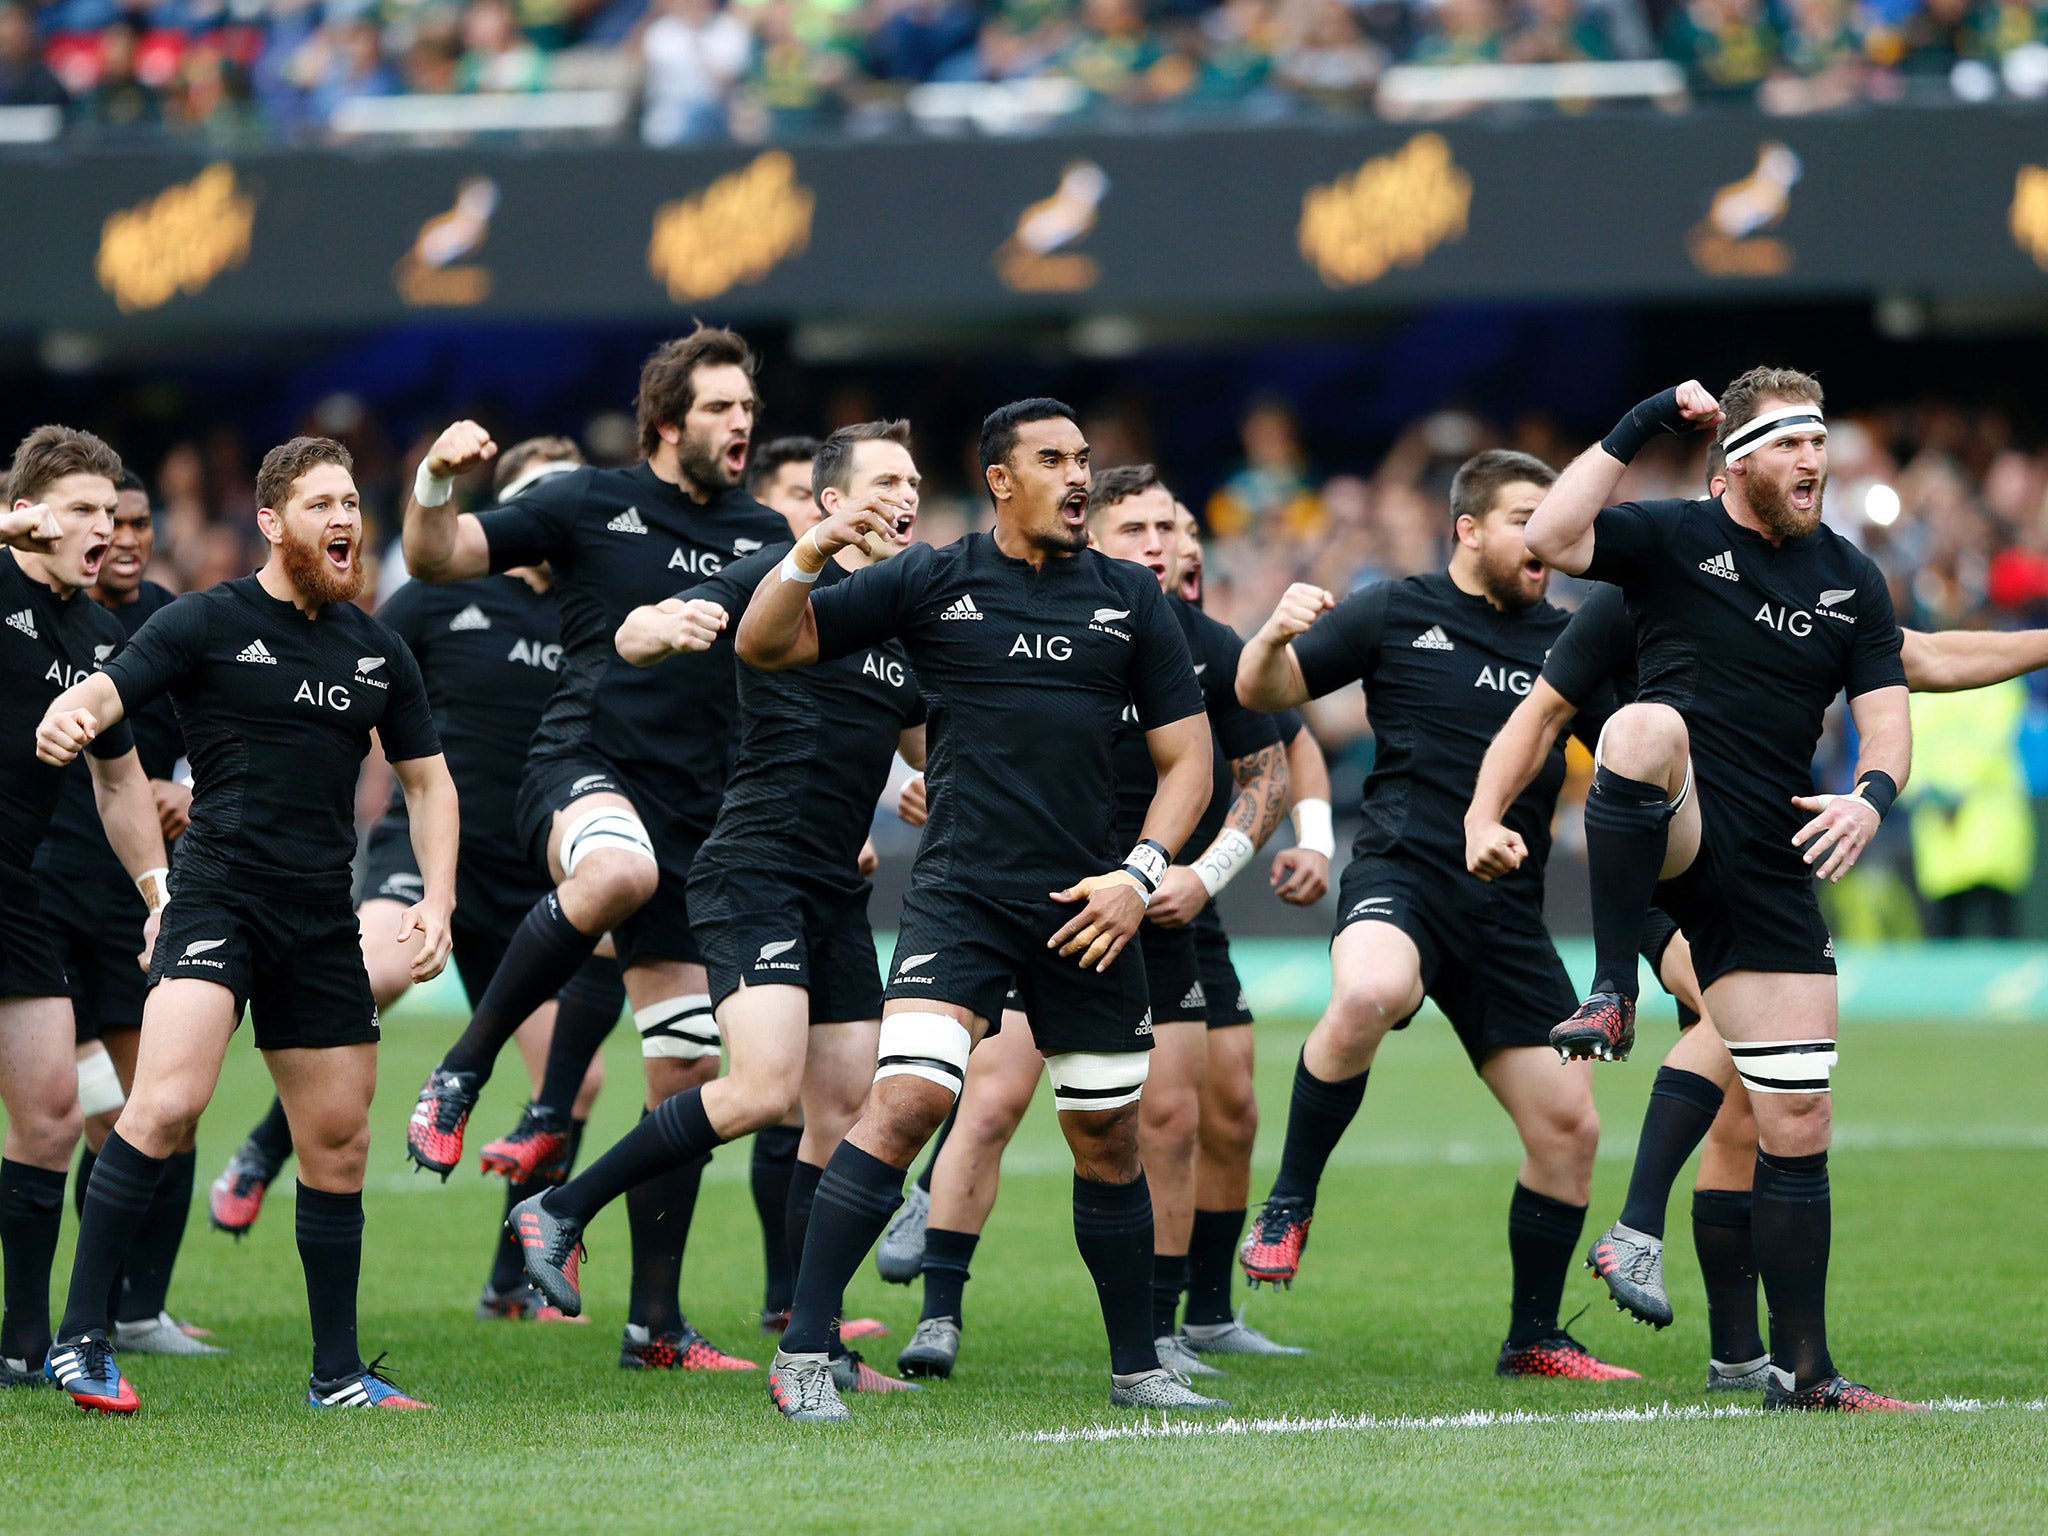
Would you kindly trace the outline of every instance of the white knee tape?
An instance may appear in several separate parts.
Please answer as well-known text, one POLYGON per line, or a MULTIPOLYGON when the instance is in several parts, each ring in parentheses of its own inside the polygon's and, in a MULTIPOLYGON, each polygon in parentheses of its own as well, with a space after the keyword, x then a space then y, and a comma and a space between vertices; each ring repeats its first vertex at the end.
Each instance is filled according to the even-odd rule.
POLYGON ((665 1000, 634 1012, 634 1023, 641 1037, 642 1057, 694 1060, 721 1054, 721 1039, 707 994, 688 994, 665 1000))
POLYGON ((614 805, 593 809, 571 820, 565 828, 560 846, 564 871, 572 876, 583 858, 597 849, 616 849, 640 854, 652 862, 658 862, 650 837, 641 821, 631 812, 614 805))
POLYGON ((1045 1063, 1053 1085, 1055 1108, 1062 1111, 1089 1111, 1115 1109, 1138 1101, 1149 1072, 1150 1051, 1116 1053, 1063 1053, 1046 1056, 1045 1063))
POLYGON ((1770 1042, 1726 1042, 1740 1077, 1751 1094, 1810 1094, 1831 1092, 1830 1074, 1838 1062, 1837 1043, 1829 1039, 1770 1042))
POLYGON ((958 1095, 963 1088, 972 1042, 967 1026, 947 1015, 921 1012, 901 1012, 883 1017, 880 1031, 876 1080, 897 1075, 915 1075, 958 1095))
POLYGON ((93 1051, 77 1061, 78 1098, 82 1114, 89 1118, 114 1112, 124 1107, 125 1097, 114 1064, 104 1048, 93 1051))

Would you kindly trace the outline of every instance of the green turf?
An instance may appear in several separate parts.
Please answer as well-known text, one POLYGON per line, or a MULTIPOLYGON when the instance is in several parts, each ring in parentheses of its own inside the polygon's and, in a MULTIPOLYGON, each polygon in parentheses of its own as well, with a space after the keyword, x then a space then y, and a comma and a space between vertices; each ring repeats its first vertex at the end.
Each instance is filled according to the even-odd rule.
MULTIPOLYGON (((1512 1133, 1440 1024, 1395 1037, 1380 1058, 1364 1114, 1332 1166, 1302 1284, 1252 1301, 1251 1320, 1315 1356, 1235 1366, 1224 1389, 1246 1418, 1374 1415, 1366 1427, 1098 1442, 1032 1443, 1031 1433, 1135 1422, 1108 1409, 1100 1321, 1069 1230, 1066 1166, 1043 1099, 1020 1137, 968 1297, 968 1339, 959 1376, 920 1395, 854 1402, 855 1424, 821 1431, 783 1425, 756 1376, 633 1375, 613 1365, 627 1270, 623 1212, 599 1221, 584 1272, 592 1327, 480 1324, 470 1319, 502 1187, 465 1171, 446 1185, 401 1171, 402 1128, 414 1087, 452 1026, 398 1009, 387 1032, 385 1090, 376 1112, 363 1318, 365 1352, 388 1350, 400 1381, 441 1406, 435 1415, 312 1413, 301 1406, 308 1344, 287 1197, 237 1246, 195 1221, 172 1301, 235 1349, 227 1361, 127 1361, 147 1406, 133 1421, 86 1419, 54 1393, 12 1393, 0 1403, 0 1530, 327 1532, 934 1531, 972 1533, 1271 1531, 1713 1532, 1811 1526, 1850 1532, 2029 1531, 2048 1527, 2048 1205, 2039 1196, 2048 1168, 2048 1032, 2034 1026, 1850 1027, 1839 1083, 1833 1344, 1845 1368, 1889 1391, 2015 1404, 1918 1418, 1387 1424, 1415 1416, 1712 1405, 1698 1389, 1707 1349, 1682 1195, 1674 1202, 1669 1276, 1680 1322, 1659 1336, 1618 1316, 1591 1277, 1575 1273, 1566 1305, 1593 1303, 1577 1330, 1598 1353, 1643 1370, 1641 1384, 1504 1384, 1490 1374, 1508 1288, 1503 1221, 1516 1158, 1512 1133)), ((754 1328, 760 1261, 743 1146, 721 1153, 711 1169, 685 1282, 692 1318, 721 1343, 766 1361, 769 1345, 754 1328)), ((1600 1072, 1608 1131, 1596 1183, 1595 1224, 1618 1210, 1634 1128, 1664 1033, 1657 1025, 1635 1063, 1600 1072)), ((255 1054, 241 1041, 200 1143, 203 1184, 267 1094, 255 1054)), ((1276 1152, 1298 1030, 1262 1026, 1262 1188, 1276 1152)), ((848 1301, 897 1330, 873 1352, 885 1366, 915 1320, 916 1297, 864 1271, 848 1301)), ((477 1117, 478 1142, 510 1125, 520 1084, 511 1059, 477 1117)), ((615 1136, 631 1114, 630 1093, 611 1095, 594 1140, 615 1136)), ((622 1089, 639 1073, 625 1041, 607 1058, 622 1089)))

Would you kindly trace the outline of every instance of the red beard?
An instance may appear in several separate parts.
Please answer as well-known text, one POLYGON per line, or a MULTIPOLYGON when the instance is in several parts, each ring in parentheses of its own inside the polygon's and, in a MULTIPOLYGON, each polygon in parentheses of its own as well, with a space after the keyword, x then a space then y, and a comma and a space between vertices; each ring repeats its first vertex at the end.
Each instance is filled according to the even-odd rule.
POLYGON ((326 557, 326 540, 302 542, 294 539, 288 531, 279 547, 287 579, 304 596, 321 605, 355 602, 367 583, 367 569, 361 559, 359 545, 346 571, 338 571, 326 557))

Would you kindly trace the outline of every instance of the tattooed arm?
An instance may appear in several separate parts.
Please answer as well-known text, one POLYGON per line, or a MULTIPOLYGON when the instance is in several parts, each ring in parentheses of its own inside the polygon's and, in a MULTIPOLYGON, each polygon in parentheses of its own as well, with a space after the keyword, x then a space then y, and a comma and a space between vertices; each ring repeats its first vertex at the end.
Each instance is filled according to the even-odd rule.
POLYGON ((1220 831, 1207 850, 1189 864, 1174 866, 1152 900, 1147 919, 1166 927, 1180 927, 1191 921, 1220 889, 1248 862, 1284 819, 1290 781, 1285 747, 1277 742, 1229 762, 1239 788, 1220 831))

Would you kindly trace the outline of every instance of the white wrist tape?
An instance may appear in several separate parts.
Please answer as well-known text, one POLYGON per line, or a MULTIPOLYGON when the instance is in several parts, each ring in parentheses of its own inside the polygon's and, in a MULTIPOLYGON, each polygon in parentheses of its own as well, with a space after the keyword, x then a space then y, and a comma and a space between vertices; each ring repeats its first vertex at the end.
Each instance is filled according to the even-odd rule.
POLYGON ((136 880, 137 888, 144 898, 150 912, 160 912, 168 902, 168 868, 157 867, 144 871, 136 880))
POLYGON ((1216 895, 1249 863, 1256 851, 1254 844, 1241 830, 1227 826, 1219 833, 1209 849, 1194 861, 1191 867, 1211 897, 1216 895))
POLYGON ((786 555, 780 567, 780 573, 783 580, 800 582, 807 585, 815 583, 823 571, 813 572, 805 571, 796 563, 793 553, 786 555))
POLYGON ((1291 813, 1297 846, 1305 850, 1319 853, 1328 858, 1334 858, 1335 850, 1331 804, 1326 800, 1311 797, 1297 803, 1291 813))
POLYGON ((435 475, 430 472, 427 461, 423 459, 416 473, 414 489, 414 500, 423 507, 436 507, 446 504, 453 494, 454 478, 435 475))

